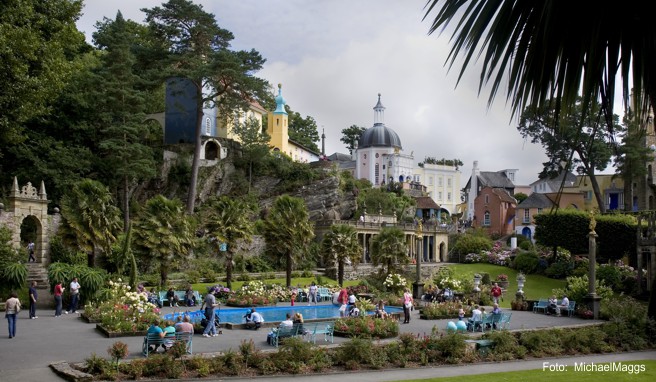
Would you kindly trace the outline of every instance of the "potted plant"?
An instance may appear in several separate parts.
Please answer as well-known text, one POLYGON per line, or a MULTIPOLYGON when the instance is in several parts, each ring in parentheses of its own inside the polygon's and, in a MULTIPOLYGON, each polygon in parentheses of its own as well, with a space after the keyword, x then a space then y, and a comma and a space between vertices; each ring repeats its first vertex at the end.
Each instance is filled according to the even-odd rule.
POLYGON ((479 287, 482 277, 479 273, 475 273, 474 276, 474 292, 480 292, 480 288, 479 287))
POLYGON ((509 285, 509 281, 508 276, 507 274, 499 274, 496 278, 495 282, 500 286, 498 287, 504 288, 502 289, 507 289, 509 285))

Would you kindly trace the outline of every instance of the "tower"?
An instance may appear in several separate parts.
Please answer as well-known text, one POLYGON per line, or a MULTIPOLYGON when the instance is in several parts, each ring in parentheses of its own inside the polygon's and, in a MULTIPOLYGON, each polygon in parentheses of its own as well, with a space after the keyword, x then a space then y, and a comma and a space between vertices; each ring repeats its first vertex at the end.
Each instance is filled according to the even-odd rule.
POLYGON ((480 170, 478 167, 478 161, 474 161, 472 171, 470 183, 470 187, 468 191, 467 198, 467 216, 468 220, 473 220, 474 216, 475 209, 474 202, 478 194, 478 178, 480 174, 480 170))
POLYGON ((277 150, 291 156, 289 149, 288 120, 288 115, 285 109, 285 101, 282 95, 282 85, 278 83, 278 94, 275 98, 276 104, 276 109, 268 114, 268 121, 267 132, 270 137, 270 144, 277 150))

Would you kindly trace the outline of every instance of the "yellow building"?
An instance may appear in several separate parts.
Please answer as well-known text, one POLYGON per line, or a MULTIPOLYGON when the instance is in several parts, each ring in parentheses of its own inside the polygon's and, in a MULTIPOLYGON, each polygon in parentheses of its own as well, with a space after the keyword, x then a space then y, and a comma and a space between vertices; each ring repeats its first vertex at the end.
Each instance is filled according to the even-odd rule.
POLYGON ((255 119, 261 127, 263 123, 263 117, 267 112, 265 108, 260 105, 257 101, 251 101, 249 104, 248 110, 244 111, 238 110, 231 117, 225 118, 217 117, 217 127, 216 136, 222 138, 231 139, 241 143, 240 139, 234 132, 234 125, 243 125, 248 119, 255 119))
MULTIPOLYGON (((604 203, 606 211, 619 210, 624 211, 624 183, 622 179, 613 175, 595 175, 604 203)), ((584 196, 584 209, 588 211, 599 209, 599 205, 595 196, 591 182, 587 175, 578 175, 576 185, 584 196)))

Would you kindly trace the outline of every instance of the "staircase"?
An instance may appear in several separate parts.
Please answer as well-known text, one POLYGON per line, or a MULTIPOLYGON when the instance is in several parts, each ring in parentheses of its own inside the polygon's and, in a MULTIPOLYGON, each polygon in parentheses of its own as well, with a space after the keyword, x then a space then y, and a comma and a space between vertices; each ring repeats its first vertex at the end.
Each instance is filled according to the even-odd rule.
MULTIPOLYGON (((32 281, 37 281, 37 309, 47 309, 54 308, 54 298, 50 290, 46 267, 41 263, 27 263, 28 270, 27 281, 28 286, 31 285, 32 281)), ((29 306, 26 302, 25 307, 29 306)))

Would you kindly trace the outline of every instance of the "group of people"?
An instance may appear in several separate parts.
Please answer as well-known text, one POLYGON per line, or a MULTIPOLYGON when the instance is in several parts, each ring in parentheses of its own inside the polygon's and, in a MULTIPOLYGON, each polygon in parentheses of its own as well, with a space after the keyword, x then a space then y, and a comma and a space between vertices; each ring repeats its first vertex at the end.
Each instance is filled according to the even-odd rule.
MULTIPOLYGON (((479 305, 475 305, 472 311, 472 315, 469 319, 467 323, 467 329, 473 331, 481 329, 482 322, 486 319, 488 315, 484 307, 479 307, 479 305)), ((496 315, 501 315, 501 310, 498 303, 494 302, 492 311, 489 314, 496 315)), ((487 326, 486 329, 493 328, 491 329, 496 329, 496 323, 486 323, 487 326)), ((459 320, 464 320, 464 310, 461 308, 459 311, 459 320)))
POLYGON ((188 333, 193 334, 194 330, 193 324, 191 324, 189 316, 185 314, 184 316, 178 316, 175 325, 171 320, 164 321, 164 325, 162 327, 162 323, 159 319, 155 319, 152 323, 147 332, 149 334, 157 334, 159 337, 164 339, 163 344, 158 344, 150 345, 149 352, 156 352, 159 347, 165 352, 173 345, 176 333, 188 333))
POLYGON ((553 295, 548 299, 547 314, 548 315, 554 314, 561 317, 561 309, 568 310, 569 306, 570 303, 568 297, 564 295, 559 305, 555 296, 553 295))
MULTIPOLYGON (((5 317, 8 321, 9 338, 14 338, 16 335, 16 322, 17 316, 22 308, 18 295, 15 291, 10 293, 10 297, 6 300, 5 311, 5 317)), ((80 290, 81 288, 77 278, 74 278, 69 285, 70 295, 70 302, 65 314, 76 313, 78 307, 80 290)), ((28 290, 29 314, 29 319, 36 319, 40 318, 36 314, 36 305, 38 300, 37 281, 32 281, 28 290)), ((62 297, 65 289, 59 281, 55 286, 53 293, 55 302, 55 317, 59 317, 62 313, 62 297)))

